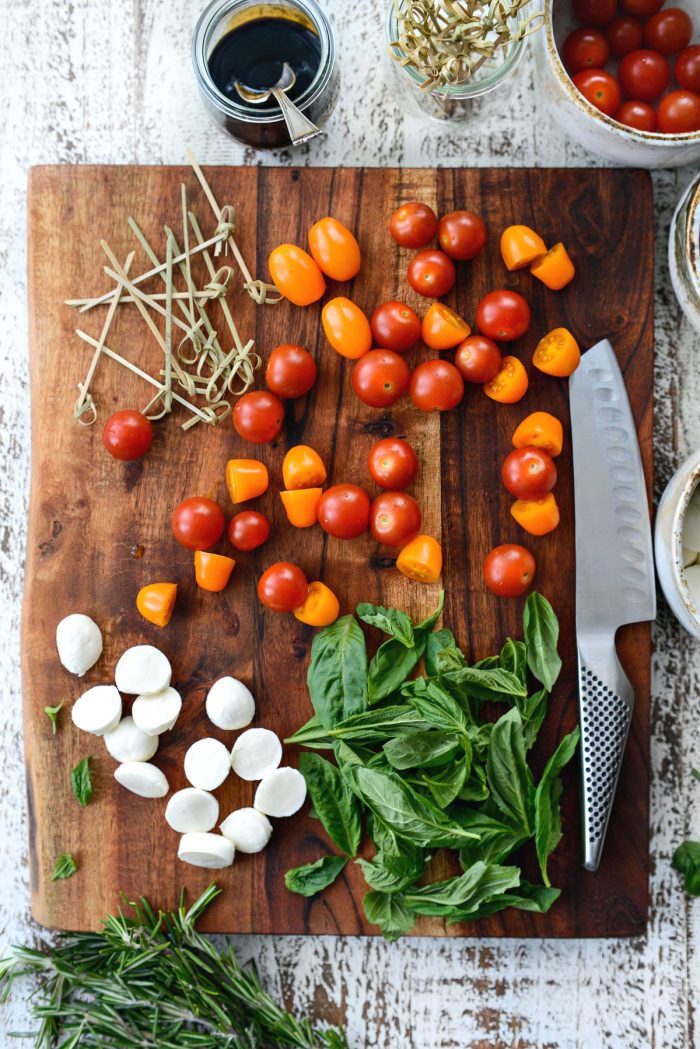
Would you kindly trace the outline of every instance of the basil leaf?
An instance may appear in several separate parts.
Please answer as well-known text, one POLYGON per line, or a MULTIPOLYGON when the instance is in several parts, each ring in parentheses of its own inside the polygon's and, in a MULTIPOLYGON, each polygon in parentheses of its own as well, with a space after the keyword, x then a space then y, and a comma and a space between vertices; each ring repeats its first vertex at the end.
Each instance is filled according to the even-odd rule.
POLYGON ((459 800, 467 802, 478 801, 483 801, 487 799, 489 795, 489 790, 486 778, 485 769, 480 765, 473 764, 469 775, 465 781, 457 796, 459 800))
POLYGON ((460 793, 468 774, 468 765, 466 760, 461 760, 448 765, 432 774, 424 772, 420 774, 417 781, 419 785, 427 789, 441 809, 446 809, 460 793))
POLYGON ((328 732, 334 739, 369 744, 382 742, 398 733, 418 728, 430 728, 418 713, 407 705, 392 705, 364 712, 347 719, 328 732))
POLYGON ((561 894, 561 890, 532 885, 522 881, 516 893, 506 892, 485 901, 477 907, 455 912, 447 921, 448 925, 477 920, 494 914, 510 907, 521 910, 545 914, 561 894))
POLYGON ((495 723, 491 733, 489 750, 486 765, 487 777, 491 795, 499 808, 517 828, 521 829, 528 837, 533 834, 534 783, 525 758, 525 748, 521 717, 517 708, 512 708, 495 723))
POLYGON ((357 864, 361 867, 365 880, 370 888, 379 891, 389 893, 399 892, 411 885, 421 876, 424 870, 427 858, 424 851, 416 849, 409 853, 396 855, 379 851, 372 860, 357 859, 357 864))
POLYGON ((319 632, 314 639, 307 681, 311 701, 320 724, 326 728, 330 728, 350 715, 366 710, 367 668, 367 656, 364 636, 360 627, 352 615, 346 615, 319 632))
POLYGON ((407 648, 412 648, 414 644, 414 633, 413 624, 410 618, 405 612, 390 608, 364 603, 357 605, 356 612, 358 617, 368 624, 374 626, 398 640, 407 648))
POLYGON ((438 605, 435 612, 418 624, 417 625, 416 629, 426 631, 424 632, 432 631, 442 613, 444 606, 445 592, 441 590, 438 601, 438 605))
POLYGON ((399 690, 421 659, 426 646, 426 635, 422 632, 416 632, 414 647, 409 649, 401 642, 392 637, 379 647, 369 666, 367 689, 367 697, 370 705, 374 705, 399 690))
POLYGON ((379 926, 384 937, 388 942, 393 942, 406 932, 410 931, 415 923, 414 917, 406 906, 401 893, 388 893, 376 891, 371 891, 363 898, 363 905, 366 916, 369 922, 379 926))
POLYGON ((382 747, 391 766, 400 771, 412 768, 431 767, 449 762, 456 754, 459 748, 459 742, 446 733, 432 729, 405 730, 401 735, 390 738, 382 747))
POLYGON ((579 741, 580 731, 577 725, 573 732, 563 738, 547 763, 535 794, 535 839, 536 851, 545 887, 551 887, 547 872, 547 861, 549 856, 556 848, 562 836, 559 800, 562 790, 562 786, 559 774, 573 756, 579 741))
POLYGON ((507 867, 477 862, 461 876, 417 888, 405 894, 405 901, 408 908, 416 914, 429 916, 450 917, 457 907, 467 911, 475 908, 487 900, 519 885, 520 879, 520 869, 516 867, 507 867))
MULTIPOLYGON (((425 721, 446 732, 450 732, 460 737, 460 743, 463 739, 468 741, 467 730, 467 720, 463 710, 447 691, 434 682, 420 679, 416 683, 416 687, 411 689, 408 698, 409 703, 422 717, 425 721)), ((467 743, 470 752, 471 744, 467 743)))
POLYGON ((479 835, 478 840, 465 844, 460 851, 459 858, 463 869, 467 870, 478 861, 500 864, 530 837, 517 828, 483 811, 471 809, 454 816, 464 828, 472 831, 479 835))
POLYGON ((306 781, 308 792, 317 815, 334 844, 348 856, 354 857, 359 847, 361 836, 361 824, 359 807, 356 799, 347 785, 339 769, 319 755, 311 753, 303 753, 300 759, 299 767, 306 781))
POLYGON ((486 670, 498 669, 500 666, 500 656, 487 656, 473 664, 473 669, 486 670))
POLYGON ((317 716, 313 715, 308 721, 295 732, 292 736, 285 738, 284 743, 294 743, 314 749, 330 749, 333 743, 332 739, 328 734, 326 730, 321 724, 317 716))
POLYGON ((547 691, 551 692, 560 672, 562 664, 557 651, 557 645, 559 634, 559 625, 550 603, 539 593, 531 593, 525 604, 523 621, 525 642, 527 647, 527 660, 529 668, 534 677, 543 684, 547 691))
POLYGON ((83 807, 87 806, 92 799, 93 791, 90 775, 89 767, 90 757, 85 757, 71 770, 70 777, 73 792, 79 804, 83 807))
POLYGON ((700 781, 700 770, 693 768, 691 768, 691 774, 696 780, 700 781))
POLYGON ((444 675, 445 682, 463 689, 469 694, 486 701, 497 699, 502 696, 523 697, 527 695, 527 687, 516 675, 499 667, 491 669, 481 669, 474 666, 451 670, 444 675))
POLYGON ((527 678, 527 648, 524 642, 520 641, 515 641, 508 638, 500 653, 500 667, 513 675, 525 685, 527 678))
POLYGON ((426 672, 429 677, 438 677, 443 669, 454 669, 467 664, 464 657, 457 646, 452 630, 442 629, 428 634, 425 655, 425 662, 426 672))
POLYGON ((549 693, 544 689, 530 696, 516 699, 516 705, 521 715, 526 750, 531 749, 536 740, 547 712, 549 693))
POLYGON ((44 706, 44 712, 48 717, 51 723, 52 729, 52 735, 56 735, 57 728, 58 715, 66 700, 62 700, 57 706, 44 706))
POLYGON ((73 857, 68 853, 64 853, 57 858, 50 879, 51 881, 62 880, 70 877, 79 869, 73 857))
POLYGON ((686 893, 695 896, 700 896, 700 842, 686 841, 675 850, 672 860, 672 868, 683 875, 683 886, 686 893))
POLYGON ((287 889, 303 896, 308 897, 316 894, 322 891, 334 882, 342 871, 348 861, 346 857, 340 856, 327 855, 314 862, 291 869, 287 871, 284 878, 287 889))

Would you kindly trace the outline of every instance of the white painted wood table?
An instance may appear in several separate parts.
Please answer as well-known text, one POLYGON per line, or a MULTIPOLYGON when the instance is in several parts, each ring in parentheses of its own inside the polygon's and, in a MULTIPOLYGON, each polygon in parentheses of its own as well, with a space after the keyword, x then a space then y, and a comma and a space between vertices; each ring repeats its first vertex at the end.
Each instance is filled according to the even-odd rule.
MULTIPOLYGON (((29 918, 18 651, 29 468, 28 393, 26 380, 25 193, 28 166, 37 163, 183 163, 186 144, 206 163, 394 165, 590 165, 595 159, 568 142, 537 106, 527 67, 511 110, 488 126, 466 132, 404 117, 390 99, 379 62, 384 2, 325 0, 338 40, 343 80, 342 97, 326 135, 293 155, 260 156, 231 142, 207 122, 196 93, 189 58, 190 33, 203 0, 63 0, 0 0, 0 375, 0 682, 0 841, 3 845, 0 944, 34 941, 42 932, 29 918)), ((662 603, 656 628, 652 711, 651 918, 647 938, 615 941, 412 941, 390 946, 378 939, 242 938, 237 945, 243 957, 257 955, 266 984, 297 1011, 342 1007, 352 1046, 400 1049, 644 1049, 689 1049, 696 1044, 696 1010, 700 988, 700 903, 685 899, 669 862, 675 845, 690 834, 700 838, 700 789, 690 776, 691 764, 700 765, 700 649, 681 631, 662 603)), ((691 171, 655 173, 657 273, 655 457, 657 496, 681 457, 700 445, 700 339, 691 332, 674 299, 666 264, 666 243, 672 210, 691 171)), ((0 1047, 8 1047, 10 1030, 27 1030, 28 1015, 20 995, 0 1010, 0 1047)))

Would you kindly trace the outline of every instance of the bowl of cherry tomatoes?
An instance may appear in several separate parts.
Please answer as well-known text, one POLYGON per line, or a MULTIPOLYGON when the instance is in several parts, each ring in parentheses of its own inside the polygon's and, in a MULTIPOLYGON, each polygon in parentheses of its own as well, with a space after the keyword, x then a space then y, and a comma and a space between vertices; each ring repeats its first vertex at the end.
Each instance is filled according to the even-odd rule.
POLYGON ((563 129, 585 147, 605 158, 623 164, 651 168, 680 166, 700 160, 700 10, 696 0, 545 0, 545 27, 536 35, 544 54, 536 65, 540 93, 549 102, 554 116, 563 129))

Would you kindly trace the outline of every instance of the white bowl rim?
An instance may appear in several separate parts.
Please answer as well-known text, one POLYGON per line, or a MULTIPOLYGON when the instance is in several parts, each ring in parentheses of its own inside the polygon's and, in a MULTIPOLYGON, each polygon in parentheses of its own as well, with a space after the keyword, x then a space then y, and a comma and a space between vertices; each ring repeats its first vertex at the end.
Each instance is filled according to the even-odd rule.
POLYGON ((689 471, 682 482, 682 491, 675 508, 672 520, 672 570, 674 582, 686 608, 696 622, 700 631, 700 611, 691 597, 690 591, 685 576, 685 569, 683 563, 683 544, 684 520, 689 504, 700 484, 700 458, 697 453, 688 458, 678 472, 685 476, 686 467, 689 471))

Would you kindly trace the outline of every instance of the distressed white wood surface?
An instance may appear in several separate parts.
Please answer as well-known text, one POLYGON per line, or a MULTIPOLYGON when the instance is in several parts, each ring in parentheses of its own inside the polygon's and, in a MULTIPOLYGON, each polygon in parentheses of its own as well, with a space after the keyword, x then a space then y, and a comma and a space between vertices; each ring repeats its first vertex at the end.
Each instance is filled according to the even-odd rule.
MULTIPOLYGON (((25 188, 28 165, 49 162, 183 163, 186 143, 207 163, 446 165, 588 165, 595 160, 564 139, 537 105, 526 66, 521 90, 508 111, 488 127, 455 130, 403 117, 389 96, 380 64, 383 0, 325 0, 337 35, 343 79, 342 99, 325 136, 292 155, 264 156, 242 149, 208 124, 197 97, 189 57, 190 32, 203 0, 0 0, 0 382, 0 679, 3 683, 0 704, 0 841, 4 846, 0 900, 0 949, 12 942, 31 942, 42 932, 29 920, 18 648, 29 465, 29 443, 26 381, 25 188)), ((240 938, 241 955, 256 955, 268 985, 299 1011, 342 1008, 352 1046, 400 1049, 643 1049, 688 1049, 696 1044, 695 1010, 700 990, 700 904, 685 900, 669 862, 674 846, 690 833, 700 838, 700 789, 690 776, 690 764, 700 765, 700 649, 679 629, 662 604, 655 635, 652 735, 652 907, 648 938, 631 941, 413 941, 390 946, 377 939, 240 938)), ((692 334, 675 302, 666 267, 666 242, 672 210, 691 171, 655 174, 657 251, 656 494, 682 457, 700 444, 700 339, 692 334)), ((5 1048, 11 1030, 27 1030, 27 1012, 21 995, 0 1009, 0 1044, 5 1048)))

